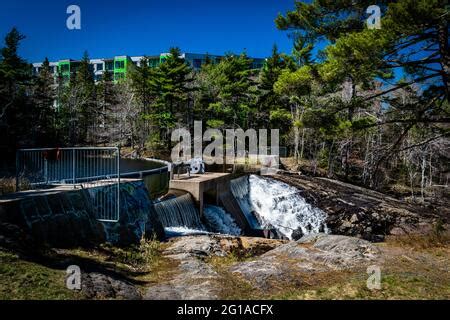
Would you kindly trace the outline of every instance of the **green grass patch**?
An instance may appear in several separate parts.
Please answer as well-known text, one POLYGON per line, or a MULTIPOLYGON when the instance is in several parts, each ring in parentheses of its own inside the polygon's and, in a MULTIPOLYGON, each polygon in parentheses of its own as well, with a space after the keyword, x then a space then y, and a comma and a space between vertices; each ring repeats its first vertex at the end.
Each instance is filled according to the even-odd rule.
POLYGON ((2 251, 0 251, 0 300, 72 300, 81 298, 81 294, 67 289, 65 283, 65 271, 53 269, 35 263, 22 260, 16 255, 2 251))

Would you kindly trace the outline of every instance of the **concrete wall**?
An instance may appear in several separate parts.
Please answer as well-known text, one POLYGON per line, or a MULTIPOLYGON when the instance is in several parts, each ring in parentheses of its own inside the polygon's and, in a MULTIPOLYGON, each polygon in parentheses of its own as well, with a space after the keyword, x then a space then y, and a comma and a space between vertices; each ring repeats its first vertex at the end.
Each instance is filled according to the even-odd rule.
MULTIPOLYGON (((120 187, 120 216, 119 223, 111 223, 105 222, 103 225, 106 231, 107 241, 113 243, 118 243, 122 245, 126 245, 140 242, 143 235, 150 237, 156 235, 159 239, 164 238, 164 230, 162 225, 153 209, 152 202, 145 184, 141 179, 137 181, 122 183, 120 187)), ((105 192, 103 186, 98 188, 91 188, 87 190, 91 197, 95 197, 97 193, 105 192)))
POLYGON ((89 194, 84 190, 67 190, 63 191, 55 191, 20 194, 17 198, 13 198, 6 201, 0 201, 0 222, 16 225, 32 236, 33 240, 40 244, 47 244, 56 247, 70 247, 80 245, 88 245, 100 243, 106 241, 106 235, 102 224, 94 218, 94 214, 89 201, 89 194))
POLYGON ((164 237, 164 230, 152 208, 147 189, 142 181, 135 181, 121 184, 121 213, 119 223, 101 223, 96 220, 95 213, 90 200, 102 188, 84 189, 74 190, 69 188, 47 191, 26 192, 13 195, 0 199, 0 223, 4 223, 16 225, 31 235, 36 242, 62 248, 83 245, 89 245, 107 242, 123 245, 138 243, 144 234, 150 235, 155 234, 160 238, 164 237))

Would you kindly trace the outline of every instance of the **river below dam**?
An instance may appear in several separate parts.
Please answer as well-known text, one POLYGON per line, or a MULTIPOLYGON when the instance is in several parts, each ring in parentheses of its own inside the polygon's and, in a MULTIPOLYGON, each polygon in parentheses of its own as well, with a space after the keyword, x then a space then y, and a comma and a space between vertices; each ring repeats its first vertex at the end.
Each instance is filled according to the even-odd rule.
MULTIPOLYGON (((231 190, 247 220, 252 229, 258 230, 275 229, 280 238, 292 239, 297 235, 306 235, 319 232, 328 233, 328 229, 325 223, 327 216, 323 211, 308 204, 302 196, 300 190, 285 183, 266 177, 262 177, 255 175, 249 175, 231 181, 231 190)), ((191 196, 188 194, 156 203, 154 207, 165 229, 169 236, 214 233, 232 235, 244 235, 236 223, 231 214, 227 213, 224 208, 210 205, 204 207, 204 216, 200 220, 198 211, 191 196)))

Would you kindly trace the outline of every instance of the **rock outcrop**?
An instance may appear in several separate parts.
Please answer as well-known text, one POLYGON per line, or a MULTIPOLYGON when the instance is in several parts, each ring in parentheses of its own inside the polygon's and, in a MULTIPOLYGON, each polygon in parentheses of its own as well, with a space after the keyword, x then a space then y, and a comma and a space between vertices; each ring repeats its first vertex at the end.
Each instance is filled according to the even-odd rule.
POLYGON ((84 296, 89 299, 111 299, 134 300, 140 300, 141 296, 140 292, 133 285, 121 280, 115 279, 109 276, 99 273, 83 273, 81 279, 81 290, 84 296))
POLYGON ((155 286, 150 287, 144 297, 144 299, 151 300, 209 300, 218 299, 219 297, 220 288, 216 280, 219 278, 219 274, 209 265, 202 261, 188 254, 179 254, 177 255, 169 255, 166 257, 179 261, 178 272, 173 279, 166 283, 159 284, 155 286))
POLYGON ((238 254, 252 253, 256 255, 270 250, 285 242, 276 240, 270 240, 258 238, 244 238, 224 236, 189 236, 173 239, 171 245, 163 251, 166 258, 174 260, 178 262, 177 270, 173 278, 168 281, 148 288, 144 298, 150 300, 197 300, 216 299, 220 298, 221 285, 220 284, 221 275, 209 264, 205 260, 213 256, 223 257, 231 253, 238 254))
POLYGON ((218 299, 220 289, 216 281, 219 276, 217 272, 209 265, 201 259, 214 255, 222 256, 226 254, 214 239, 208 236, 193 237, 183 237, 175 240, 164 252, 166 258, 177 261, 178 265, 177 272, 170 281, 149 287, 143 299, 152 300, 201 300, 218 299))
POLYGON ((271 286, 273 282, 288 282, 297 281, 307 274, 332 271, 340 271, 360 267, 377 260, 380 256, 380 252, 372 243, 361 239, 337 235, 318 234, 307 236, 296 242, 291 242, 281 245, 252 261, 247 261, 236 264, 230 268, 231 272, 242 277, 253 285, 262 290, 267 289, 271 286))
POLYGON ((17 225, 0 222, 0 248, 2 248, 19 254, 27 256, 31 256, 40 250, 39 249, 38 244, 32 240, 34 239, 17 225))
POLYGON ((289 243, 285 240, 277 240, 261 238, 245 237, 237 237, 222 235, 202 235, 200 236, 189 236, 177 238, 172 240, 172 245, 165 250, 165 254, 169 255, 186 254, 200 258, 215 256, 223 257, 231 253, 232 253, 238 256, 258 256, 276 248, 282 244, 289 243))
POLYGON ((291 174, 289 175, 277 175, 272 177, 298 188, 302 191, 302 196, 311 204, 326 212, 328 216, 326 223, 332 234, 336 234, 359 237, 371 241, 382 241, 386 235, 398 235, 412 233, 429 233, 437 222, 449 223, 450 217, 450 207, 427 207, 405 202, 375 191, 338 181, 324 178, 316 178, 291 174))
POLYGON ((171 245, 164 250, 165 257, 179 262, 173 277, 169 280, 148 288, 144 298, 157 300, 162 299, 219 299, 224 281, 224 272, 246 282, 256 289, 263 291, 271 289, 274 285, 297 283, 313 274, 341 271, 360 268, 373 263, 381 263, 380 252, 376 246, 368 241, 362 239, 336 235, 319 234, 302 237, 298 242, 265 239, 218 236, 192 236, 173 239, 171 245), (219 272, 208 263, 210 257, 225 257, 231 254, 235 255, 240 253, 244 258, 242 262, 234 262, 219 272))

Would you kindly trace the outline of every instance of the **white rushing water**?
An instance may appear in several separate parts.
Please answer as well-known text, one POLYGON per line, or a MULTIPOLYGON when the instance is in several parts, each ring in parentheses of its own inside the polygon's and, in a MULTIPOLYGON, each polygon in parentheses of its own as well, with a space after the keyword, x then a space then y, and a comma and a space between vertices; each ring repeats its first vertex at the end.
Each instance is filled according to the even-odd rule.
POLYGON ((211 234, 211 232, 203 230, 195 229, 184 227, 165 227, 164 229, 167 237, 176 237, 181 236, 196 235, 211 234))
POLYGON ((234 220, 231 215, 226 212, 222 207, 207 205, 204 209, 204 216, 208 229, 213 231, 217 233, 237 236, 241 235, 241 230, 236 224, 234 220))
POLYGON ((231 181, 232 192, 238 201, 241 208, 246 216, 253 215, 258 219, 260 228, 269 228, 273 227, 287 238, 292 239, 292 232, 300 228, 303 234, 307 234, 323 232, 328 232, 325 222, 327 217, 323 211, 308 204, 302 196, 300 190, 285 183, 273 179, 261 177, 254 175, 248 177, 244 177, 231 181))
POLYGON ((245 176, 231 181, 230 185, 231 191, 234 196, 238 202, 240 207, 246 218, 249 224, 252 229, 261 229, 262 227, 259 221, 258 221, 253 213, 254 209, 250 197, 250 192, 249 177, 245 176))
POLYGON ((184 227, 190 229, 201 230, 205 230, 200 220, 200 216, 198 211, 193 202, 191 195, 187 194, 182 196, 174 198, 159 202, 154 204, 154 208, 161 222, 165 228, 170 227, 184 227))
POLYGON ((202 223, 199 213, 190 195, 188 194, 175 198, 173 198, 160 202, 154 204, 154 208, 169 237, 174 236, 214 233, 234 235, 241 235, 241 230, 236 224, 233 218, 220 207, 208 205, 204 207, 204 218, 202 223))

